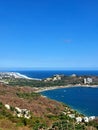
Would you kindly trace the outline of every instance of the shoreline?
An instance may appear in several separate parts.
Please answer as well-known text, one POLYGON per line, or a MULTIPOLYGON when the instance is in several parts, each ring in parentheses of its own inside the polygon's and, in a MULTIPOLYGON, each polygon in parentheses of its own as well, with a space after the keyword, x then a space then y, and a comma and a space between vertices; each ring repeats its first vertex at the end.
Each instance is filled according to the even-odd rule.
POLYGON ((16 79, 20 79, 18 78, 22 79, 35 80, 40 80, 38 81, 42 80, 37 78, 32 78, 23 74, 22 74, 18 72, 0 72, 1 77, 6 77, 4 76, 9 77, 14 77, 16 79))
MULTIPOLYGON (((46 91, 49 91, 57 89, 70 88, 79 87, 83 88, 81 87, 86 88, 98 88, 98 85, 83 85, 75 84, 77 85, 71 85, 61 86, 47 87, 43 88, 45 89, 42 88, 34 92, 39 93, 46 91)), ((64 103, 65 104, 71 109, 72 109, 85 116, 86 117, 95 116, 95 118, 98 118, 98 116, 92 115, 89 114, 89 115, 73 107, 68 104, 64 103)), ((49 97, 45 96, 42 94, 43 97, 47 98, 49 97)), ((61 101, 55 100, 59 102, 61 101)))
POLYGON ((42 79, 32 78, 27 76, 18 72, 15 72, 15 74, 19 76, 21 78, 23 78, 31 80, 40 80, 42 79))
POLYGON ((79 85, 81 84, 72 85, 68 84, 70 85, 61 86, 57 86, 47 87, 36 88, 36 91, 34 92, 38 93, 51 90, 59 89, 64 88, 68 88, 81 87, 94 88, 98 88, 98 85, 79 85))

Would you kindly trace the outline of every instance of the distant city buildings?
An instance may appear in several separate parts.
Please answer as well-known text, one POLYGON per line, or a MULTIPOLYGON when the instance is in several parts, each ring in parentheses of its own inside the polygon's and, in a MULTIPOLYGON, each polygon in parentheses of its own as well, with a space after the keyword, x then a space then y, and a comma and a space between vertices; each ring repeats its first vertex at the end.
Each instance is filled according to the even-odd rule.
POLYGON ((54 81, 61 80, 62 76, 63 75, 55 75, 51 78, 47 78, 44 80, 45 82, 50 81, 54 81))
POLYGON ((87 77, 89 78, 84 78, 84 84, 88 84, 92 83, 92 78, 87 77))

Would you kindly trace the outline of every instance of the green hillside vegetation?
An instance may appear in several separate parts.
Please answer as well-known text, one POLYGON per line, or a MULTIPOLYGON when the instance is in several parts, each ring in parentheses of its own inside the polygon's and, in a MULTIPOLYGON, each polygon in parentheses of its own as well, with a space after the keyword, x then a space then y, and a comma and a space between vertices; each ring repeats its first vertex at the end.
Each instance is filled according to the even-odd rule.
POLYGON ((38 93, 33 92, 29 93, 26 93, 18 92, 16 93, 19 98, 30 99, 39 99, 37 98, 41 95, 38 93))
POLYGON ((77 124, 75 120, 70 118, 67 116, 63 114, 57 115, 59 116, 53 115, 47 115, 47 117, 41 118, 42 117, 37 117, 33 116, 33 113, 32 116, 30 119, 25 119, 24 117, 20 118, 17 117, 13 115, 13 109, 9 110, 8 111, 0 101, 0 130, 24 130, 22 129, 27 130, 73 130, 71 129, 76 130, 91 130, 92 127, 92 130, 97 130, 98 126, 98 121, 96 121, 96 120, 87 124, 88 123, 84 124, 86 123, 77 124), (52 122, 51 126, 46 122, 47 118, 52 122))
POLYGON ((92 77, 93 82, 89 83, 89 85, 98 85, 98 77, 96 76, 73 76, 75 77, 71 76, 62 76, 61 74, 61 79, 59 80, 53 80, 55 76, 51 77, 50 76, 51 80, 48 80, 48 78, 41 80, 33 80, 25 79, 19 78, 21 79, 9 78, 3 80, 6 82, 8 82, 9 85, 14 86, 18 85, 19 86, 23 86, 38 87, 46 87, 55 86, 59 86, 70 85, 68 84, 74 85, 79 84, 84 85, 84 78, 90 77, 91 79, 92 77))
POLYGON ((73 130, 91 130, 92 127, 94 129, 92 130, 97 130, 98 128, 98 121, 97 119, 88 123, 83 122, 79 123, 77 123, 75 118, 71 118, 70 119, 69 114, 74 114, 76 118, 77 117, 84 117, 83 115, 70 108, 64 104, 54 101, 44 97, 40 94, 39 93, 35 93, 33 88, 27 87, 11 87, 7 85, 0 84, 0 130, 73 130), (31 116, 27 119, 23 114, 20 118, 19 116, 18 118, 19 112, 16 112, 16 107, 21 110, 28 110, 30 115, 31 116), (10 105, 10 109, 8 109, 5 107, 5 103, 6 104, 10 105))

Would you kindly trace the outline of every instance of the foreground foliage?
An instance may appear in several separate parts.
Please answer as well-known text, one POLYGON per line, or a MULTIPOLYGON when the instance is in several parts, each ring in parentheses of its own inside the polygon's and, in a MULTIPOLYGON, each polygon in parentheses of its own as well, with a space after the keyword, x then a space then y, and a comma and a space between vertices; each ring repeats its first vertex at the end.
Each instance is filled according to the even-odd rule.
POLYGON ((13 115, 13 108, 11 111, 7 110, 1 102, 0 103, 0 130, 22 130, 22 127, 25 130, 89 130, 92 128, 89 126, 93 126, 92 129, 93 130, 97 130, 98 128, 98 120, 95 120, 91 122, 84 124, 86 123, 76 123, 76 121, 63 114, 57 115, 59 116, 53 115, 48 115, 43 118, 39 117, 37 117, 33 116, 33 113, 32 116, 30 119, 20 118, 17 117, 13 115), (51 123, 52 121, 52 124, 47 124, 47 122, 49 119, 51 123))

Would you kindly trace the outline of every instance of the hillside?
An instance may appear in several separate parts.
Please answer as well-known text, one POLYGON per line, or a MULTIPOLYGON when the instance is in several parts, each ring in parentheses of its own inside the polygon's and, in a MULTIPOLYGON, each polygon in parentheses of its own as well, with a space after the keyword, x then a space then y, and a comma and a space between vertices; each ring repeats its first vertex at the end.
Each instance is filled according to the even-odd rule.
POLYGON ((58 113, 56 114, 58 114, 63 110, 64 110, 63 104, 62 106, 60 103, 59 103, 55 101, 51 100, 48 99, 44 97, 39 94, 35 94, 37 93, 34 94, 34 90, 33 88, 27 87, 10 87, 6 85, 0 84, 0 102, 2 102, 4 104, 8 104, 14 107, 16 107, 28 109, 36 116, 44 116, 44 114, 48 112, 48 108, 52 109, 51 110, 51 113, 54 114, 58 113), (60 109, 57 109, 58 108, 60 109))
MULTIPOLYGON (((75 130, 80 130, 85 129, 89 130, 93 125, 94 124, 90 122, 91 124, 83 122, 78 123, 75 118, 77 117, 85 118, 84 117, 84 116, 75 111, 71 109, 67 106, 63 104, 53 100, 51 100, 39 94, 34 92, 35 91, 34 88, 28 87, 12 87, 1 83, 0 86, 0 130, 60 130, 61 128, 61 127, 65 129, 65 128, 69 130, 73 129, 75 126, 75 130), (72 114, 75 117, 73 118, 71 118, 72 114), (85 125, 87 124, 88 126, 85 125)), ((96 126, 96 121, 94 125, 95 126, 96 126)), ((93 129, 96 130, 95 128, 93 129)))

